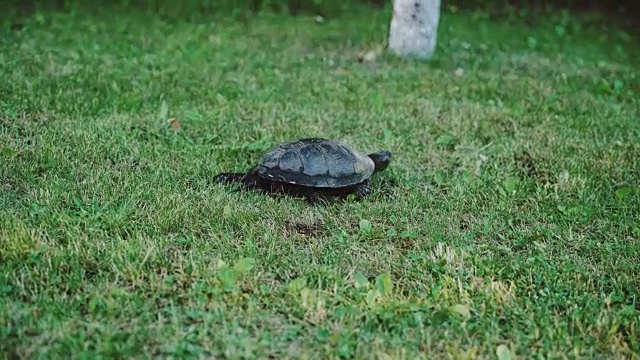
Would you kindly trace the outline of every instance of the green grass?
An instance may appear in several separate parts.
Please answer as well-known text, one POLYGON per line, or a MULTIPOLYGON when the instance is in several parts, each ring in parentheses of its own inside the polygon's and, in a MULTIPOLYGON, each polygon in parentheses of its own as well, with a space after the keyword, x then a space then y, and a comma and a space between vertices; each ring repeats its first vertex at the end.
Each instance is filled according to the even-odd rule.
POLYGON ((415 358, 502 358, 638 358, 640 354, 640 77, 638 41, 613 27, 602 30, 594 20, 558 14, 531 25, 518 21, 492 23, 481 13, 442 13, 437 57, 428 63, 404 61, 385 55, 361 64, 357 54, 384 46, 390 14, 370 12, 316 24, 311 16, 294 18, 264 15, 240 23, 230 19, 166 20, 142 13, 105 11, 93 14, 80 11, 68 14, 44 13, 27 20, 22 31, 2 30, 0 45, 0 350, 5 357, 138 357, 415 358), (217 172, 248 169, 272 143, 305 136, 325 136, 345 141, 363 152, 387 148, 395 153, 391 167, 375 177, 373 194, 363 201, 314 206, 296 199, 233 192, 210 181, 217 172), (168 117, 179 120, 178 130, 169 125, 168 117))

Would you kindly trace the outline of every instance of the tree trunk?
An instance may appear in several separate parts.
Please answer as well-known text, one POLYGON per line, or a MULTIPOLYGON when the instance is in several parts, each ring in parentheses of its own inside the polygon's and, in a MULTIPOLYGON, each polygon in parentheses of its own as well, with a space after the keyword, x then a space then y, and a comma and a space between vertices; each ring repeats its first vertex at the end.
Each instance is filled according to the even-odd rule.
POLYGON ((405 57, 412 57, 422 59, 429 59, 434 53, 437 41, 437 33, 440 11, 440 0, 394 0, 394 6, 393 17, 390 25, 389 38, 389 49, 396 54, 405 57))

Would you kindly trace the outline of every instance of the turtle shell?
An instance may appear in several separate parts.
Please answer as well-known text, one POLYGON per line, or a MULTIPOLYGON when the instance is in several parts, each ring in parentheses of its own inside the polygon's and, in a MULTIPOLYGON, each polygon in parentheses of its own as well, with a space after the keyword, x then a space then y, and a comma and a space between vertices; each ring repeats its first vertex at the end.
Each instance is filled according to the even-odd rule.
POLYGON ((312 187, 336 188, 350 186, 360 183, 368 179, 374 172, 375 164, 369 156, 353 150, 343 143, 332 140, 320 138, 308 138, 299 140, 282 143, 270 150, 262 157, 253 171, 262 178, 267 180, 312 187))

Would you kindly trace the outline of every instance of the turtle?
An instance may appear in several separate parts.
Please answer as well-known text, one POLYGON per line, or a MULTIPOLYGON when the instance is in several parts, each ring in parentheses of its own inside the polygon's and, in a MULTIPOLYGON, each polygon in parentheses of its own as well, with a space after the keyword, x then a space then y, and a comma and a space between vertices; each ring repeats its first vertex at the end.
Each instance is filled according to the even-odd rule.
POLYGON ((385 170, 390 163, 392 155, 389 150, 382 150, 368 155, 354 150, 342 142, 330 139, 318 137, 309 137, 280 143, 266 152, 254 167, 245 173, 223 172, 216 175, 215 181, 219 183, 241 183, 237 190, 247 189, 263 191, 269 193, 279 193, 297 197, 302 197, 312 202, 341 198, 345 198, 352 194, 359 200, 366 196, 371 190, 369 179, 375 173, 385 170))

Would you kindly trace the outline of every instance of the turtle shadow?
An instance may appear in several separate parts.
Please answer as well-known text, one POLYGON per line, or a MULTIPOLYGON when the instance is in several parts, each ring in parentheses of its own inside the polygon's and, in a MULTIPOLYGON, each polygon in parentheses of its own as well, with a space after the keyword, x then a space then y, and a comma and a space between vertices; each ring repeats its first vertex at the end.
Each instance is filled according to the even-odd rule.
MULTIPOLYGON (((297 188, 286 186, 276 188, 272 187, 268 189, 254 188, 246 188, 242 186, 236 186, 224 184, 232 193, 249 194, 257 194, 280 200, 295 200, 304 202, 311 206, 322 207, 326 207, 340 204, 357 203, 363 203, 374 198, 391 199, 394 195, 393 189, 374 189, 364 196, 359 196, 353 193, 346 194, 332 194, 328 192, 321 193, 308 188, 301 187, 297 188)), ((213 181, 214 184, 220 184, 213 181)))

